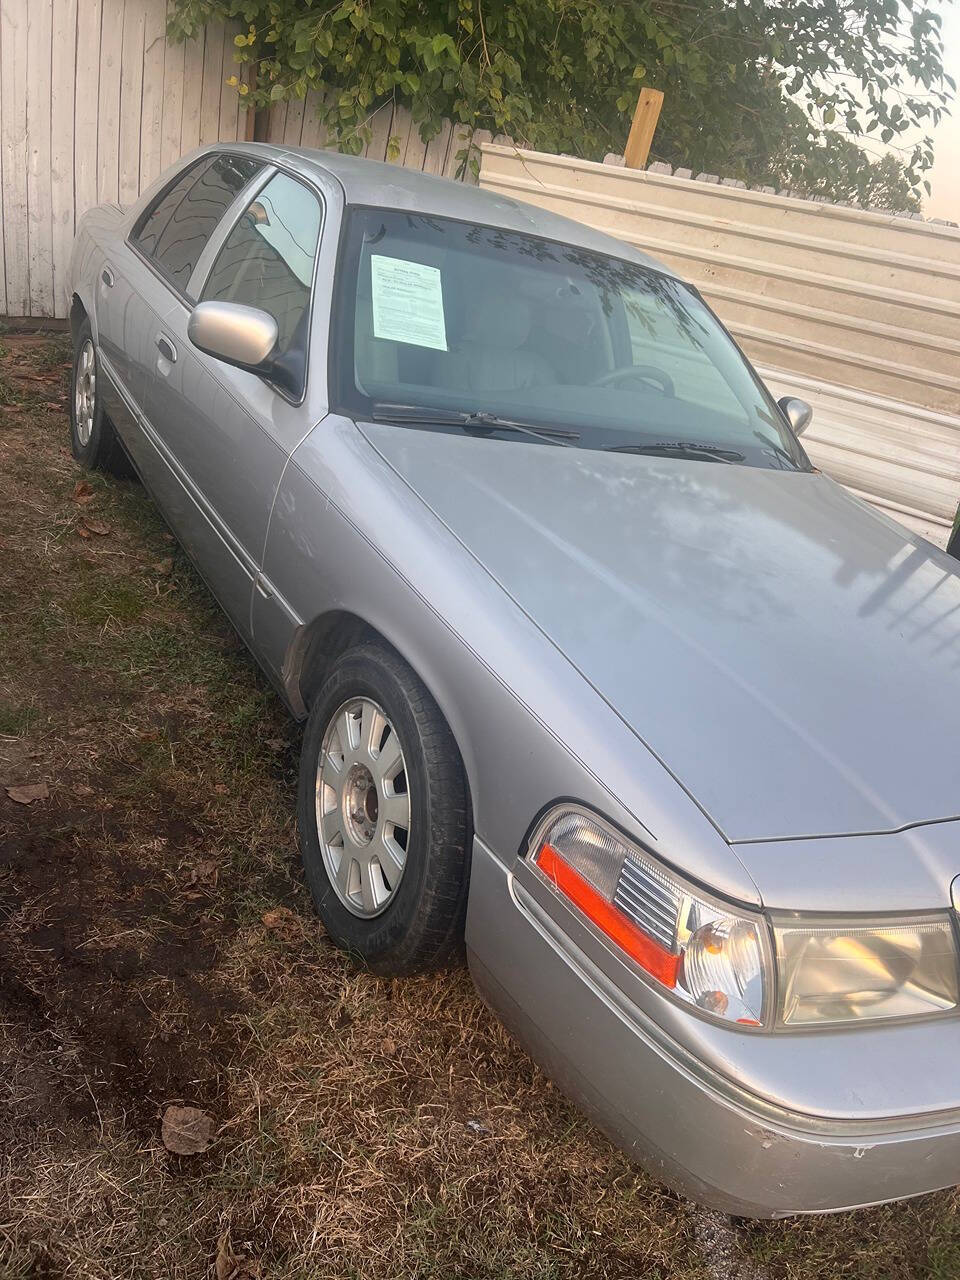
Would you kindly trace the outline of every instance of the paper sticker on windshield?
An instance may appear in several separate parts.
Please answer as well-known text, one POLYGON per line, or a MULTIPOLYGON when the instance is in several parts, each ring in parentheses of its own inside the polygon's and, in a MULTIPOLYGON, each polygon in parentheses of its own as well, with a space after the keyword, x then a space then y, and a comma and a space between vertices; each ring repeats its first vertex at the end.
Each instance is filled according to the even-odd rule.
POLYGON ((440 269, 411 261, 373 254, 371 260, 373 329, 375 337, 443 351, 447 350, 440 269))

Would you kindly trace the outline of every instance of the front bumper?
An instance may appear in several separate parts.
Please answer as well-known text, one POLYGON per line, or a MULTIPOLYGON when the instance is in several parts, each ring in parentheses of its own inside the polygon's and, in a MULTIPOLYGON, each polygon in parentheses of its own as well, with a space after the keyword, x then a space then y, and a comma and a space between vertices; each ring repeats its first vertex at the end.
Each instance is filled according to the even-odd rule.
MULTIPOLYGON (((477 839, 474 846, 467 925, 467 951, 471 973, 482 995, 550 1076, 607 1134, 648 1172, 698 1202, 739 1216, 764 1217, 855 1208, 924 1193, 960 1183, 960 1112, 955 1110, 918 1117, 862 1122, 794 1112, 751 1093, 743 1084, 708 1067, 636 1006, 512 878, 501 862, 477 839)), ((872 1070, 866 1052, 853 1067, 864 1074, 872 1070)), ((784 1053, 790 1053, 789 1037, 781 1037, 784 1053)))

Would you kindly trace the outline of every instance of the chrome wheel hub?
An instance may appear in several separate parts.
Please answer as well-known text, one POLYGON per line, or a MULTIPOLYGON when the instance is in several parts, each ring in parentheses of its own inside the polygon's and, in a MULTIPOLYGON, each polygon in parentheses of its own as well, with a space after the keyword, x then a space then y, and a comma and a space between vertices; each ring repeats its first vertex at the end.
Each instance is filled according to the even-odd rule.
POLYGON ((331 717, 323 737, 316 776, 316 817, 319 840, 328 878, 341 901, 355 916, 374 917, 386 908, 395 895, 403 875, 410 832, 410 801, 405 759, 396 730, 379 705, 368 698, 355 698, 341 705, 331 717))
POLYGON ((83 448, 90 443, 94 419, 96 388, 96 358, 92 340, 88 337, 82 346, 77 362, 75 376, 75 419, 78 441, 83 448))

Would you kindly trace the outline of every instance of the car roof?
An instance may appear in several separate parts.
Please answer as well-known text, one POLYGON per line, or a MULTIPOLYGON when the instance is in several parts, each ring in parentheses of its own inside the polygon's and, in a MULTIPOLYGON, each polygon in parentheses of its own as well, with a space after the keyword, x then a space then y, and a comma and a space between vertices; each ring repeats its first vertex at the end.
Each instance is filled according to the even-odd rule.
POLYGON ((668 267, 629 244, 571 219, 468 183, 443 178, 393 164, 323 150, 256 143, 233 143, 209 148, 249 151, 268 161, 280 162, 307 175, 318 173, 333 177, 343 189, 346 203, 407 210, 473 222, 566 243, 629 260, 671 276, 676 275, 668 267))

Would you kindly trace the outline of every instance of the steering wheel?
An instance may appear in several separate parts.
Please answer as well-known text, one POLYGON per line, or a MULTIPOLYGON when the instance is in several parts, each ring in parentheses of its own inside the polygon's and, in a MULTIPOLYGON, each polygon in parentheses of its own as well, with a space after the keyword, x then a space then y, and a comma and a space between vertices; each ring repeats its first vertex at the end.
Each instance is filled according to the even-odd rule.
POLYGON ((641 364, 620 366, 605 373, 594 379, 591 385, 604 386, 613 384, 633 378, 646 382, 652 382, 662 394, 671 398, 675 398, 675 388, 672 378, 665 372, 652 365, 641 364))

